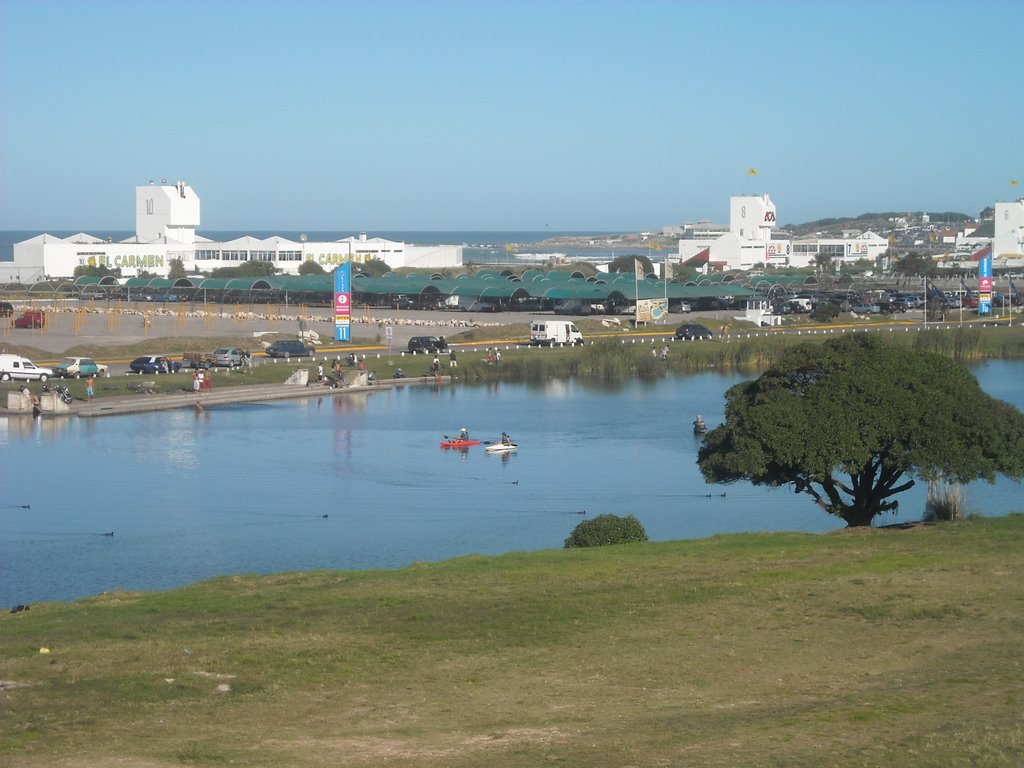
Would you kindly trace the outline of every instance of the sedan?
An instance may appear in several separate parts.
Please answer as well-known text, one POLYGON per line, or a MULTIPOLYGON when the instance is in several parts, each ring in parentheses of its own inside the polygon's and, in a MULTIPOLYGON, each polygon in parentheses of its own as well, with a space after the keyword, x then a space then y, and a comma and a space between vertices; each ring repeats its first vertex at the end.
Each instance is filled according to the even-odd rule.
POLYGON ((697 324, 683 324, 676 329, 674 337, 678 340, 713 339, 713 335, 712 331, 703 325, 697 324))
POLYGON ((71 377, 78 378, 92 376, 109 376, 108 365, 98 363, 89 358, 83 357, 67 357, 53 368, 54 375, 63 378, 71 377))
POLYGON ((166 356, 160 355, 150 355, 136 358, 129 365, 131 371, 140 374, 150 373, 155 374, 174 372, 180 370, 181 365, 180 361, 172 360, 166 356))
POLYGON ((230 367, 241 366, 244 359, 248 357, 248 353, 239 348, 226 347, 222 347, 215 350, 212 355, 212 359, 213 365, 230 367))

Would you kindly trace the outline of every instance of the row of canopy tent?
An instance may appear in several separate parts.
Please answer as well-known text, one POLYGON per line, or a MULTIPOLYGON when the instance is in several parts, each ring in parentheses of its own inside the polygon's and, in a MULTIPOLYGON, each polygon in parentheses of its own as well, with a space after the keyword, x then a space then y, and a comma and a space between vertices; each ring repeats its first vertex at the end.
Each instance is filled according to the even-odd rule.
MULTIPOLYGON (((702 299, 743 298, 780 289, 788 291, 811 288, 817 283, 813 276, 738 276, 728 273, 694 275, 681 282, 664 282, 652 274, 639 281, 633 273, 601 273, 588 277, 581 272, 530 270, 517 274, 509 269, 485 269, 451 278, 438 274, 415 273, 403 274, 390 273, 376 277, 356 273, 352 281, 353 301, 373 303, 374 298, 386 299, 398 295, 438 300, 453 296, 506 305, 514 300, 531 299, 563 301, 626 303, 642 299, 666 299, 670 301, 692 301, 702 299)), ((99 294, 115 291, 138 292, 139 296, 166 293, 178 294, 181 298, 194 297, 202 292, 215 298, 230 294, 237 295, 267 293, 301 296, 319 296, 330 303, 334 288, 333 274, 316 275, 215 278, 189 277, 178 278, 136 277, 120 280, 110 276, 83 276, 56 285, 43 283, 48 291, 99 294)))

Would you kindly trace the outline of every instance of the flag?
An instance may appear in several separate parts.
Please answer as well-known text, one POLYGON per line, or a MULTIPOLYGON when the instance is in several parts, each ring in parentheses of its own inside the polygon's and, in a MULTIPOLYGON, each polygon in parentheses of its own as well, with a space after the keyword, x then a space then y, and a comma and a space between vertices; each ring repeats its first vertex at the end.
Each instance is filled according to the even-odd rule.
POLYGON ((666 260, 664 263, 664 270, 665 274, 664 279, 667 281, 671 281, 673 278, 673 271, 672 264, 666 260))
POLYGON ((755 176, 757 175, 759 171, 755 168, 749 167, 746 172, 748 176, 755 176))
POLYGON ((637 280, 641 280, 645 279, 645 275, 643 265, 639 259, 635 259, 635 272, 637 280))
POLYGON ((660 251, 662 250, 662 246, 656 242, 652 242, 649 244, 652 249, 656 251, 660 251))
POLYGON ((1012 277, 1008 275, 1008 284, 1011 307, 1013 303, 1013 299, 1016 294, 1016 289, 1013 282, 1012 277))
POLYGON ((515 245, 514 245, 510 243, 505 245, 505 251, 509 253, 514 253, 518 250, 515 245))

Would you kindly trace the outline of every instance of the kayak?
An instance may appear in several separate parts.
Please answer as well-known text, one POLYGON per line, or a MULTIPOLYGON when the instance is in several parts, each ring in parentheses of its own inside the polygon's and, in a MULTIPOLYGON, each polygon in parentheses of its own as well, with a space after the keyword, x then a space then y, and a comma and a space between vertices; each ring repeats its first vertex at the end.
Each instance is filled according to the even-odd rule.
POLYGON ((448 439, 440 441, 440 446, 443 448, 463 448, 481 444, 480 441, 469 439, 459 439, 448 439))
POLYGON ((486 447, 484 451, 491 453, 500 453, 514 451, 518 448, 517 444, 512 443, 508 444, 496 443, 486 447))

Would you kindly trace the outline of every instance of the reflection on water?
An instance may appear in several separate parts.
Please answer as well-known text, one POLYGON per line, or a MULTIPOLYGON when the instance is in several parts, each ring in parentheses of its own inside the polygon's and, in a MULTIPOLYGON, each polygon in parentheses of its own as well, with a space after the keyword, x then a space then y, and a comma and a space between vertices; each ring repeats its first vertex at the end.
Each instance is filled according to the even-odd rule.
MULTIPOLYGON (((113 589, 160 589, 226 573, 338 568, 393 567, 465 554, 558 548, 582 517, 606 512, 637 515, 653 540, 703 537, 723 532, 763 530, 827 531, 841 526, 802 495, 743 484, 706 486, 695 464, 698 445, 690 423, 699 412, 712 427, 723 419, 723 392, 741 377, 708 373, 684 378, 609 383, 556 380, 527 384, 501 383, 478 387, 412 387, 266 404, 222 406, 101 419, 1 417, 0 605, 76 597, 113 589), (441 436, 455 434, 462 425, 482 441, 495 441, 506 430, 520 446, 517 452, 488 456, 480 445, 464 451, 440 449, 441 436)), ((1024 364, 998 362, 977 369, 987 390, 1022 407, 1024 364)), ((995 486, 972 484, 967 490, 968 508, 988 513, 1006 513, 1021 497, 1021 485, 1001 479, 995 486)), ((920 519, 926 488, 921 484, 901 497, 901 512, 880 522, 920 519)))

